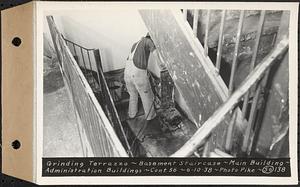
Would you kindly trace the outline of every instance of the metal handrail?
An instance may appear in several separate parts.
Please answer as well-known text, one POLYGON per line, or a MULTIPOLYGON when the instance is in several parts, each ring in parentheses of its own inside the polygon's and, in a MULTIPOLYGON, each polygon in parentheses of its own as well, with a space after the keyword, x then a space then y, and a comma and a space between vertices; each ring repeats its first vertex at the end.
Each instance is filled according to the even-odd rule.
POLYGON ((89 51, 97 50, 94 48, 87 48, 80 45, 67 39, 62 35, 62 36, 65 41, 70 43, 74 45, 89 51))
MULTIPOLYGON (((244 103, 241 107, 236 109, 241 109, 241 116, 237 119, 242 119, 247 126, 244 139, 242 144, 243 144, 241 149, 243 152, 247 152, 248 143, 250 135, 249 136, 249 131, 254 125, 257 114, 259 100, 262 98, 264 91, 264 85, 253 85, 252 87, 244 96, 240 101, 244 103), (250 95, 253 99, 252 105, 249 102, 250 95)), ((242 34, 245 14, 245 9, 240 11, 238 26, 237 27, 237 32, 234 44, 235 44, 233 56, 233 61, 231 65, 230 79, 229 81, 228 90, 229 96, 235 92, 234 87, 235 77, 237 65, 237 59, 239 55, 240 42, 243 40, 242 34)), ((257 30, 255 31, 256 35, 255 40, 255 44, 253 48, 253 54, 251 59, 250 68, 250 73, 258 63, 257 58, 259 50, 259 46, 261 39, 263 35, 263 29, 266 15, 266 11, 262 10, 260 13, 260 17, 258 23, 257 30)), ((226 10, 222 10, 221 15, 217 52, 217 58, 215 64, 216 75, 220 75, 222 52, 224 40, 224 28, 226 17, 226 10)), ((229 124, 227 130, 225 148, 226 151, 230 152, 232 145, 232 136, 234 133, 234 127, 237 125, 233 122, 229 124)), ((207 56, 208 47, 208 41, 210 18, 210 10, 207 10, 206 20, 204 20, 206 26, 205 29, 204 49, 203 53, 207 56)), ((193 25, 193 32, 197 39, 197 29, 199 10, 190 10, 190 12, 194 12, 193 25)), ((183 10, 184 18, 186 21, 187 17, 188 10, 183 10)), ((265 80, 268 76, 268 73, 265 74, 265 80)), ((235 114, 230 117, 234 118, 235 114)), ((274 36, 273 39, 274 42, 274 36)), ((273 41, 272 44, 273 47, 273 41)))
POLYGON ((179 150, 174 153, 171 157, 186 157, 192 155, 197 149, 209 134, 211 134, 214 129, 219 125, 225 115, 232 110, 244 95, 249 91, 251 87, 259 81, 269 69, 280 57, 287 52, 289 44, 288 43, 288 39, 283 39, 275 48, 272 53, 267 56, 248 76, 243 82, 239 88, 235 91, 223 105, 217 110, 214 113, 196 132, 179 150))
POLYGON ((64 79, 67 84, 74 106, 76 109, 78 116, 80 120, 78 123, 83 127, 84 131, 79 133, 80 136, 85 136, 88 141, 84 144, 81 144, 87 146, 82 149, 86 150, 91 148, 94 156, 101 157, 115 157, 117 156, 128 157, 128 154, 126 152, 110 122, 105 114, 103 109, 98 102, 94 93, 84 74, 79 66, 77 62, 71 53, 69 48, 66 44, 59 31, 58 31, 52 16, 47 16, 47 19, 53 43, 55 47, 57 54, 59 58, 62 74, 64 79))
MULTIPOLYGON (((126 148, 127 152, 129 156, 133 157, 133 153, 132 153, 130 145, 128 141, 123 127, 119 117, 112 98, 111 94, 107 85, 106 80, 104 76, 101 63, 102 61, 100 53, 98 49, 89 49, 78 44, 67 39, 62 35, 62 38, 66 41, 66 45, 69 41, 73 46, 79 47, 82 56, 82 60, 84 65, 84 70, 86 74, 88 69, 87 70, 86 64, 84 59, 83 50, 85 50, 87 54, 88 62, 87 64, 89 65, 91 71, 93 71, 89 51, 93 51, 94 53, 97 77, 100 90, 101 90, 102 98, 104 98, 105 99, 100 102, 104 102, 106 106, 107 105, 109 106, 104 108, 104 110, 110 122, 113 124, 116 131, 119 136, 122 136, 122 140, 124 140, 124 145, 126 148)), ((96 84, 94 79, 92 78, 93 81, 92 84, 96 84)), ((74 51, 76 54, 76 50, 75 47, 74 47, 74 51)))

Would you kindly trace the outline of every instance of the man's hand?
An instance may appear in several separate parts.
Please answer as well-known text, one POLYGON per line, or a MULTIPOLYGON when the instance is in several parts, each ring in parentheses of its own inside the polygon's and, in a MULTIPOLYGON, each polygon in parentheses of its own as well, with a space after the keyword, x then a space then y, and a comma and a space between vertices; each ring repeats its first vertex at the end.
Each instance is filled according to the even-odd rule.
POLYGON ((154 49, 153 54, 155 58, 156 59, 158 59, 156 61, 158 62, 158 66, 159 66, 161 70, 166 70, 167 69, 165 65, 164 61, 161 56, 159 52, 156 50, 155 51, 154 49))

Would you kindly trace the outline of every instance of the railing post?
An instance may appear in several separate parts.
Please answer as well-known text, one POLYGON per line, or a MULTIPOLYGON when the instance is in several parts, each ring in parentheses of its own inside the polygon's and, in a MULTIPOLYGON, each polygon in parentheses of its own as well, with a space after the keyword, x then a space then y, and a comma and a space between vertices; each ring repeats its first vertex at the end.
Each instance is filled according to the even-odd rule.
MULTIPOLYGON (((77 61, 78 61, 78 58, 75 46, 74 42, 73 45, 73 46, 75 57, 76 55, 77 61)), ((77 62, 77 63, 78 63, 78 62, 77 62)))
POLYGON ((210 118, 205 121, 205 122, 185 144, 170 157, 185 157, 191 155, 199 146, 202 142, 220 123, 224 118, 224 117, 229 111, 233 109, 247 91, 255 84, 256 84, 259 79, 261 79, 265 72, 276 62, 278 62, 277 58, 278 58, 287 52, 288 48, 288 39, 283 39, 275 48, 272 53, 268 55, 263 62, 258 65, 248 76, 242 83, 239 87, 228 99, 222 106, 218 108, 210 118))
POLYGON ((183 17, 186 22, 187 19, 187 9, 183 9, 183 17))
POLYGON ((208 38, 209 28, 210 14, 210 10, 207 10, 206 24, 205 37, 204 46, 205 54, 207 57, 208 53, 208 38))
POLYGON ((88 60, 90 68, 92 79, 92 85, 93 83, 95 87, 96 84, 95 83, 95 80, 93 76, 93 71, 91 63, 90 55, 89 54, 90 50, 86 50, 87 56, 88 56, 88 60))
POLYGON ((115 107, 113 100, 111 96, 110 91, 105 80, 105 79, 101 65, 101 60, 100 51, 97 49, 98 50, 94 50, 95 61, 96 63, 98 75, 99 82, 100 88, 101 86, 102 93, 106 94, 106 96, 108 100, 106 102, 105 100, 107 107, 111 107, 111 111, 110 112, 108 108, 108 113, 115 114, 115 116, 112 116, 111 121, 115 120, 116 125, 112 121, 112 125, 114 125, 118 126, 120 128, 120 132, 121 132, 124 139, 128 154, 129 154, 132 158, 133 154, 131 150, 131 147, 128 142, 126 135, 121 122, 119 118, 118 113, 115 107))
MULTIPOLYGON (((265 17, 265 11, 264 9, 261 13, 258 27, 256 41, 255 40, 255 45, 253 49, 253 53, 250 66, 250 73, 254 68, 256 63, 258 51, 259 46, 262 33, 263 27, 264 27, 265 17)), ((250 91, 245 94, 243 103, 242 112, 242 116, 245 117, 247 110, 249 98, 249 93, 251 92, 251 88, 250 91)))
POLYGON ((193 32, 195 37, 197 37, 198 22, 199 16, 199 10, 198 9, 196 10, 195 8, 194 12, 193 25, 193 32))
POLYGON ((233 89, 233 85, 234 77, 236 69, 236 65, 237 61, 239 47, 240 41, 243 25, 244 16, 245 12, 243 9, 240 14, 238 26, 238 29, 237 34, 235 47, 234 52, 233 63, 232 63, 230 79, 229 86, 229 96, 232 93, 233 89))
POLYGON ((103 71, 102 63, 101 60, 100 53, 99 49, 95 49, 94 51, 93 49, 95 60, 98 68, 99 65, 99 68, 103 71))
MULTIPOLYGON (((258 113, 259 116, 257 116, 254 132, 253 140, 251 141, 249 146, 248 151, 250 150, 250 154, 254 152, 255 152, 257 144, 259 137, 259 131, 263 122, 265 115, 263 115, 263 112, 260 112, 265 110, 267 106, 267 101, 265 100, 263 100, 262 105, 259 110, 258 113)), ((283 39, 288 38, 289 33, 288 30, 289 26, 289 22, 288 22, 290 14, 289 11, 283 11, 283 13, 281 17, 281 20, 278 32, 276 33, 274 37, 276 38, 274 46, 278 45, 279 42, 283 39)), ((265 73, 265 74, 261 82, 261 92, 263 92, 265 94, 272 90, 266 90, 272 88, 267 88, 267 84, 269 80, 270 70, 269 68, 265 73)), ((285 54, 285 56, 282 63, 287 63, 288 54, 285 54)), ((268 97, 268 100, 272 98, 268 97)))
POLYGON ((253 129, 253 125, 255 121, 256 111, 257 105, 261 91, 261 86, 260 84, 256 90, 255 95, 253 100, 253 104, 252 104, 249 118, 246 131, 245 130, 245 135, 243 140, 242 149, 241 147, 242 152, 246 153, 248 151, 249 141, 251 141, 250 139, 251 133, 253 129))
POLYGON ((224 26, 226 14, 226 10, 223 10, 222 13, 221 22, 219 34, 218 48, 217 53, 217 57, 216 66, 218 73, 220 72, 220 68, 222 55, 223 39, 224 26))
POLYGON ((100 73, 100 71, 103 71, 102 67, 101 56, 100 58, 100 53, 99 49, 97 49, 93 50, 96 66, 96 70, 98 78, 98 82, 100 90, 103 90, 101 86, 100 73))
POLYGON ((227 130, 225 145, 225 150, 229 153, 231 150, 232 149, 233 137, 235 126, 235 124, 237 116, 237 110, 233 110, 233 113, 232 113, 230 122, 228 127, 227 130))
POLYGON ((80 48, 81 52, 82 60, 84 64, 85 72, 86 74, 87 70, 85 63, 83 52, 82 48, 80 48))

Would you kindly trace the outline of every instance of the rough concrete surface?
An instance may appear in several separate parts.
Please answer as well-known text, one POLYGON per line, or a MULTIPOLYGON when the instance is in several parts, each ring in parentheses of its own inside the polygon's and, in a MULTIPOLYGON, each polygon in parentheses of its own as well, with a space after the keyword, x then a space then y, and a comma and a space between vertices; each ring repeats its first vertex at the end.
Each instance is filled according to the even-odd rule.
POLYGON ((175 131, 171 132, 164 132, 160 126, 162 126, 159 121, 155 121, 155 124, 153 123, 146 125, 145 115, 143 115, 127 121, 133 133, 137 136, 147 153, 148 157, 165 157, 169 156, 178 150, 195 132, 197 130, 194 124, 188 120, 184 119, 180 128, 175 131))
POLYGON ((62 76, 60 72, 57 60, 44 57, 44 93, 43 100, 44 98, 43 107, 44 113, 43 118, 44 122, 43 127, 43 157, 76 157, 83 156, 80 140, 79 134, 77 129, 77 125, 76 118, 71 101, 68 94, 67 89, 63 82, 62 76))

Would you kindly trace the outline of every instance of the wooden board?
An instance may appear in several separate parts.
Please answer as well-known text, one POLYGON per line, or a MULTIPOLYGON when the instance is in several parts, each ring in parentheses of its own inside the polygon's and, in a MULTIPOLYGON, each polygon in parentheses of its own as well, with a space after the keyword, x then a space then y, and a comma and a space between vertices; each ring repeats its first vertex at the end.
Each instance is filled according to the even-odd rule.
MULTIPOLYGON (((140 13, 158 50, 177 88, 184 99, 192 115, 193 119, 191 119, 194 123, 202 125, 227 98, 227 89, 224 83, 216 73, 213 65, 209 59, 204 56, 203 48, 198 40, 193 36, 191 28, 187 27, 187 23, 183 19, 180 11, 164 10, 140 10, 140 13)), ((229 118, 225 116, 224 124, 218 127, 213 136, 214 141, 217 147, 223 147, 226 131, 226 127, 229 122, 229 118)))

